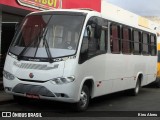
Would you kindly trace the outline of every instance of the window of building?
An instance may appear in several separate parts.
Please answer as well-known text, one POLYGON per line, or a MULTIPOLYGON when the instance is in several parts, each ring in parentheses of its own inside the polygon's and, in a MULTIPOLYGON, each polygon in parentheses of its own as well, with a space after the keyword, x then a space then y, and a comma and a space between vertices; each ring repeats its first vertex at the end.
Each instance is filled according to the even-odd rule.
POLYGON ((131 30, 128 28, 124 28, 126 27, 122 28, 122 53, 126 54, 130 54, 131 52, 131 30))
POLYGON ((120 53, 120 26, 116 25, 114 25, 114 24, 110 26, 110 44, 111 52, 114 53, 120 53))

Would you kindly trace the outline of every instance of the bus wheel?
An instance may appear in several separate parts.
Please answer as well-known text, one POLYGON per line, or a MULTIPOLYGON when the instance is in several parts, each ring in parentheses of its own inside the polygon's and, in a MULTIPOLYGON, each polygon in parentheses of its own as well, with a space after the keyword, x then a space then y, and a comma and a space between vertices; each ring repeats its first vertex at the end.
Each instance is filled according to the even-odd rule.
POLYGON ((156 87, 159 88, 160 88, 160 78, 157 78, 155 82, 156 87))
POLYGON ((85 85, 84 85, 81 92, 80 97, 80 98, 79 102, 75 104, 75 110, 80 112, 81 111, 85 111, 88 107, 90 95, 89 88, 85 85))
POLYGON ((138 95, 139 92, 141 87, 141 83, 140 79, 138 79, 136 84, 135 88, 131 89, 130 92, 131 95, 134 96, 138 95))

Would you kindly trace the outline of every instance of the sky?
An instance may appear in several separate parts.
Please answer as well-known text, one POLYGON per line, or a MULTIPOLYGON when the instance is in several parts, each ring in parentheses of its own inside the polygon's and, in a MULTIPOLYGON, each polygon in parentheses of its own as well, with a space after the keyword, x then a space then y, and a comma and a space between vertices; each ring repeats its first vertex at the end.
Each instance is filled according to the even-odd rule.
POLYGON ((143 16, 159 16, 160 18, 160 0, 105 0, 108 2, 121 7, 125 9, 140 15, 143 16))

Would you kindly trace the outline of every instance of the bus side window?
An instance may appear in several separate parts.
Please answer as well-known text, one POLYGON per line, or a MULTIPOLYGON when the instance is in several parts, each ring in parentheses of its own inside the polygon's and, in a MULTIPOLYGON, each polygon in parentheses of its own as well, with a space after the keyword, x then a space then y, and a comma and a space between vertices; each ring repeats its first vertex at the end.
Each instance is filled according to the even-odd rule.
POLYGON ((156 41, 156 36, 155 35, 151 35, 151 46, 150 44, 151 55, 154 56, 157 54, 156 41))
POLYGON ((81 48, 79 62, 80 64, 87 60, 88 58, 88 44, 90 37, 89 37, 91 33, 90 34, 90 30, 89 30, 91 26, 86 26, 85 31, 83 37, 81 48))
POLYGON ((110 46, 111 52, 116 54, 120 53, 120 26, 116 25, 112 24, 114 25, 111 24, 110 29, 110 46))
POLYGON ((139 31, 135 30, 133 32, 133 41, 134 43, 133 44, 134 48, 133 53, 137 55, 137 54, 141 54, 141 35, 139 31))
POLYGON ((142 41, 142 54, 145 55, 149 55, 149 34, 145 33, 143 33, 143 34, 142 38, 143 36, 142 41))
POLYGON ((106 36, 107 38, 106 34, 106 30, 102 29, 100 41, 99 42, 100 52, 105 52, 106 50, 106 45, 107 47, 106 40, 106 36))
POLYGON ((130 54, 131 52, 131 42, 132 44, 131 37, 131 29, 127 28, 128 27, 123 27, 122 30, 122 53, 125 54, 130 54))
POLYGON ((87 34, 89 34, 87 30, 87 29, 86 27, 84 34, 82 43, 81 52, 82 53, 84 53, 88 51, 88 43, 89 35, 87 34))
POLYGON ((90 39, 88 45, 88 57, 91 57, 95 55, 98 49, 98 38, 97 40, 94 36, 95 32, 94 34, 95 28, 91 28, 91 34, 90 39))
POLYGON ((106 41, 107 35, 106 37, 107 31, 108 30, 102 29, 101 32, 100 38, 95 38, 95 30, 96 28, 91 25, 87 25, 84 33, 81 47, 80 56, 79 62, 82 63, 86 61, 86 60, 90 58, 95 57, 98 55, 106 53, 106 47, 107 45, 106 43, 107 39, 106 41))

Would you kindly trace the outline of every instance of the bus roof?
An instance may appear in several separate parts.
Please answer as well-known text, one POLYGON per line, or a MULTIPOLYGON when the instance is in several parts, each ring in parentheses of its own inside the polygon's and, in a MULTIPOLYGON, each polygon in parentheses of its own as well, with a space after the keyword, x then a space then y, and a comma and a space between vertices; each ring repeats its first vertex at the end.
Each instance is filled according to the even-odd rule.
POLYGON ((131 26, 138 29, 142 29, 142 30, 154 33, 156 32, 155 27, 156 27, 160 26, 156 23, 143 17, 131 12, 119 7, 112 4, 105 2, 107 1, 102 1, 101 11, 102 15, 103 18, 107 18, 109 20, 124 24, 125 25, 131 26))
POLYGON ((59 11, 60 12, 73 12, 84 13, 88 14, 91 13, 95 13, 100 14, 100 13, 91 9, 86 8, 83 8, 79 9, 61 9, 47 10, 35 12, 30 13, 30 14, 41 13, 46 13, 58 11, 57 12, 59 11))
POLYGON ((98 12, 91 9, 86 8, 76 9, 62 9, 48 10, 36 12, 29 13, 31 14, 29 15, 38 13, 40 14, 53 12, 57 11, 58 12, 71 12, 82 13, 87 14, 91 16, 95 15, 96 16, 102 16, 102 17, 111 21, 112 21, 123 24, 127 26, 130 26, 139 29, 141 29, 147 32, 156 33, 159 31, 154 28, 158 28, 160 25, 141 16, 137 15, 133 13, 123 9, 119 7, 106 2, 107 1, 102 1, 101 8, 101 13, 98 12))

